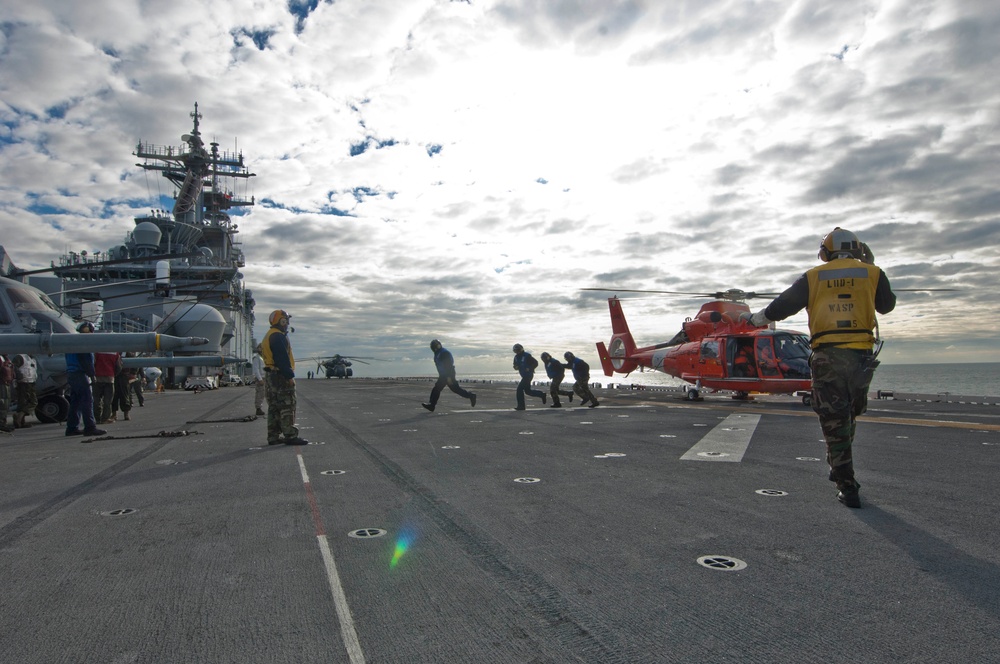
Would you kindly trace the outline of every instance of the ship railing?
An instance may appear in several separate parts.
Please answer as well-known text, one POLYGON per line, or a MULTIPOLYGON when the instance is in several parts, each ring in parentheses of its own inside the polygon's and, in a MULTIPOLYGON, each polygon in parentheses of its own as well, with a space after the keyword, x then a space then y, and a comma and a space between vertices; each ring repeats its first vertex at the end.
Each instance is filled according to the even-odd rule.
POLYGON ((109 330, 115 332, 133 332, 146 333, 152 331, 150 325, 144 320, 136 316, 122 313, 105 313, 103 318, 102 329, 109 330))

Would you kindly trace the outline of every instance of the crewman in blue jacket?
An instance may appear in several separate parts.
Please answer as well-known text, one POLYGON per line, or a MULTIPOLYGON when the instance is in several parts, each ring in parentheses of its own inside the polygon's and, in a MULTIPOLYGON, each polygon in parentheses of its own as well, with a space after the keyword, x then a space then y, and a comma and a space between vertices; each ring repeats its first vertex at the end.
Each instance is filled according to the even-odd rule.
POLYGON ((599 403, 589 388, 590 368, 586 362, 579 358, 575 357, 573 353, 568 351, 563 354, 567 362, 565 367, 572 370, 575 381, 573 389, 576 394, 580 397, 582 406, 586 404, 591 408, 597 407, 599 403))
POLYGON ((538 361, 529 353, 526 352, 521 344, 515 344, 512 349, 515 354, 513 361, 513 368, 519 372, 521 379, 518 385, 516 394, 517 402, 516 410, 525 410, 525 394, 535 397, 540 397, 544 405, 546 402, 546 394, 542 391, 531 388, 531 382, 533 378, 535 369, 538 365, 538 361))
POLYGON ((547 375, 551 379, 550 392, 553 402, 550 408, 556 408, 561 407, 560 396, 566 396, 570 402, 572 402, 573 392, 559 389, 565 377, 565 366, 546 352, 542 352, 540 357, 545 368, 547 375))
POLYGON ((441 393, 446 385, 453 392, 464 398, 469 399, 472 407, 476 405, 476 394, 467 391, 460 387, 457 381, 453 355, 443 346, 439 340, 435 339, 430 342, 430 347, 434 354, 434 360, 439 376, 431 392, 429 403, 422 403, 423 407, 429 411, 433 412, 439 399, 441 393))
MULTIPOLYGON (((67 368, 67 380, 70 390, 70 402, 66 425, 66 436, 84 435, 97 436, 105 434, 106 430, 98 429, 94 411, 93 395, 91 385, 96 378, 93 353, 67 353, 65 356, 67 368), (82 419, 84 426, 83 432, 79 428, 82 419)), ((90 321, 84 321, 78 325, 77 331, 86 334, 92 334, 96 328, 90 321)))

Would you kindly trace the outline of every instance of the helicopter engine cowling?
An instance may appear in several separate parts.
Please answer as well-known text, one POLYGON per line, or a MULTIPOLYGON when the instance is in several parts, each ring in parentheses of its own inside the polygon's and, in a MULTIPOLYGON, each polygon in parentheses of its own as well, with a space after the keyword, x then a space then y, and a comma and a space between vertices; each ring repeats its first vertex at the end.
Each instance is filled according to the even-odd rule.
POLYGON ((713 332, 718 324, 723 321, 723 315, 717 311, 702 311, 694 319, 684 323, 683 327, 688 339, 694 340, 699 339, 713 332))

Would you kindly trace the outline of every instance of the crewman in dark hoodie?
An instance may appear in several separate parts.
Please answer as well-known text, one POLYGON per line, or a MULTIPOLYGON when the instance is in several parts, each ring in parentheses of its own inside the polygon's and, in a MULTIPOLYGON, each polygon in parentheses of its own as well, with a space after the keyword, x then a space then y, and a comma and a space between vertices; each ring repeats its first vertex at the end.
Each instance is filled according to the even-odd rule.
POLYGON ((444 348, 439 340, 435 339, 430 342, 430 347, 434 354, 434 360, 439 376, 431 392, 429 403, 422 403, 423 407, 429 411, 433 412, 439 399, 441 393, 446 386, 453 392, 464 398, 469 399, 472 407, 476 405, 476 395, 463 389, 458 385, 453 357, 449 350, 444 348))

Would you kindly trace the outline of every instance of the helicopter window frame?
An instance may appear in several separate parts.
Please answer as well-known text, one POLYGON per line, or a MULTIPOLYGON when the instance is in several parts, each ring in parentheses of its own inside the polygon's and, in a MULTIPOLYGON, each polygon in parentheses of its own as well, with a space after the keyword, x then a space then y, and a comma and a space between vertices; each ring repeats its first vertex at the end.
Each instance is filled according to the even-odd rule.
POLYGON ((810 361, 812 350, 807 336, 803 334, 792 334, 788 332, 774 335, 773 339, 775 355, 783 374, 787 378, 807 379, 811 377, 810 361))
POLYGON ((26 288, 11 287, 6 290, 7 296, 16 311, 35 312, 59 312, 59 310, 46 294, 26 288))
POLYGON ((729 376, 735 378, 758 378, 757 356, 756 349, 753 337, 734 337, 727 340, 727 362, 729 369, 729 376), (736 361, 747 348, 750 352, 748 362, 742 363, 736 361), (739 372, 743 372, 741 376, 739 372))
POLYGON ((722 346, 721 340, 714 338, 708 338, 702 340, 699 350, 699 356, 702 361, 709 361, 714 360, 718 362, 722 360, 721 344, 722 346))
POLYGON ((758 370, 763 378, 778 378, 782 377, 773 343, 773 335, 761 335, 756 338, 755 347, 755 352, 758 370))

